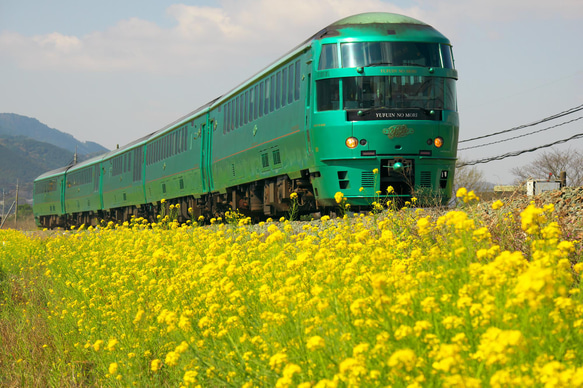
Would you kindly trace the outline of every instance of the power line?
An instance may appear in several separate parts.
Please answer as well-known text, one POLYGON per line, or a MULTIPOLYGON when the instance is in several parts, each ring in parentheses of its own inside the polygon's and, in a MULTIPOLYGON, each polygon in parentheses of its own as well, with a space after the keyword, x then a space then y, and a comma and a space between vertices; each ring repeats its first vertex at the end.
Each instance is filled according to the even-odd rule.
POLYGON ((577 106, 556 114, 550 116, 537 121, 532 123, 522 125, 505 130, 481 136, 463 140, 460 140, 459 143, 462 143, 477 140, 494 136, 533 126, 549 121, 571 114, 581 110, 583 110, 583 104, 578 106, 577 106))
POLYGON ((543 148, 547 148, 559 144, 564 143, 581 138, 583 138, 583 132, 566 139, 559 140, 555 142, 540 146, 529 149, 513 152, 508 153, 501 155, 493 157, 481 159, 473 161, 461 163, 458 167, 462 167, 472 165, 487 163, 492 161, 501 160, 512 157, 518 156, 524 153, 533 152, 543 148))
POLYGON ((578 118, 568 121, 549 127, 517 136, 501 140, 488 143, 481 144, 474 146, 462 148, 458 149, 458 151, 468 150, 470 149, 479 148, 495 144, 501 143, 519 138, 531 135, 555 128, 583 119, 583 116, 578 117, 578 118))

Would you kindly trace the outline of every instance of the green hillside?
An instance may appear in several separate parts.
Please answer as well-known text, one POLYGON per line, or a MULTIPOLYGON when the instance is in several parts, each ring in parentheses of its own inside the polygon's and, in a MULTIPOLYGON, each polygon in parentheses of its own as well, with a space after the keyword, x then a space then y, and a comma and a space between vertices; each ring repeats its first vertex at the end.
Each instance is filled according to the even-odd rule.
POLYGON ((6 192, 12 192, 18 180, 21 197, 27 199, 32 198, 32 184, 35 178, 45 172, 69 164, 73 158, 73 153, 50 144, 23 137, 0 137, 0 187, 5 189, 6 192))
POLYGON ((4 192, 7 201, 14 197, 17 181, 19 185, 19 199, 30 201, 32 197, 33 179, 46 172, 67 165, 73 162, 75 150, 77 150, 79 162, 108 151, 106 148, 96 143, 79 141, 70 135, 51 128, 33 118, 7 113, 0 113, 0 190, 4 192))

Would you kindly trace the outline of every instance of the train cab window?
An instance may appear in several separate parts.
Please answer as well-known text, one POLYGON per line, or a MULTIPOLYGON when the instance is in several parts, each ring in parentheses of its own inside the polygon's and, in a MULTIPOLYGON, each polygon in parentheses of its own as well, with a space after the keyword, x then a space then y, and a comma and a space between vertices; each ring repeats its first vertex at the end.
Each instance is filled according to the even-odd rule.
POLYGON ((338 110, 340 105, 339 96, 339 79, 326 79, 322 80, 317 80, 317 110, 320 111, 338 110))
POLYGON ((451 46, 442 44, 443 45, 440 45, 441 49, 442 65, 442 67, 452 69, 454 68, 454 63, 453 59, 452 48, 451 46))
POLYGON ((457 111, 456 88, 456 81, 453 79, 445 79, 445 98, 444 109, 453 111, 457 111))
MULTIPOLYGON (((447 80, 443 78, 418 76, 366 76, 362 77, 351 77, 343 79, 343 97, 344 109, 393 108, 415 108, 444 110, 444 93, 444 84, 451 85, 449 95, 455 95, 454 80, 447 80)), ((450 96, 450 105, 455 104, 455 97, 450 96)))
POLYGON ((434 67, 441 67, 440 46, 436 43, 414 42, 349 42, 341 44, 342 67, 347 68, 373 66, 411 66, 434 67))
POLYGON ((322 46, 318 68, 318 70, 322 70, 329 69, 338 68, 338 61, 337 46, 334 42, 334 44, 326 44, 322 46))

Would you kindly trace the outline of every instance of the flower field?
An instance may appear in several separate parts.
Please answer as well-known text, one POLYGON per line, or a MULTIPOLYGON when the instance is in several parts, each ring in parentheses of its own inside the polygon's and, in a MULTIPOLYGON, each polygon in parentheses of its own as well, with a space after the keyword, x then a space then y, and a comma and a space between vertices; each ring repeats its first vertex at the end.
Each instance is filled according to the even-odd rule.
POLYGON ((0 342, 0 386, 87 386, 316 387, 525 387, 583 387, 583 298, 580 287, 581 243, 566 239, 551 205, 511 209, 498 200, 489 209, 487 217, 476 210, 474 193, 460 192, 462 207, 438 214, 428 209, 410 209, 359 216, 349 214, 337 219, 323 218, 320 222, 215 223, 209 226, 181 225, 166 220, 152 226, 139 219, 124 225, 54 232, 36 238, 16 231, 0 230, 0 342))

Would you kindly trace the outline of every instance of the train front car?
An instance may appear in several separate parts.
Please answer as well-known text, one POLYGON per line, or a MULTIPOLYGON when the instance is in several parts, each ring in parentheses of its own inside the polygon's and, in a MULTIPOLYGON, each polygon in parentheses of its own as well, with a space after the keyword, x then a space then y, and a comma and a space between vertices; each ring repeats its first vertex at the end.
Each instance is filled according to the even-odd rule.
POLYGON ((313 84, 315 88, 315 101, 312 105, 309 125, 311 141, 318 171, 312 181, 319 203, 324 206, 335 206, 334 194, 341 191, 351 206, 368 206, 380 198, 399 198, 401 203, 416 197, 425 205, 446 204, 451 196, 456 157, 459 125, 455 87, 457 72, 454 68, 450 41, 431 26, 406 16, 384 13, 368 13, 345 18, 331 25, 317 34, 312 46, 315 53, 313 84))

